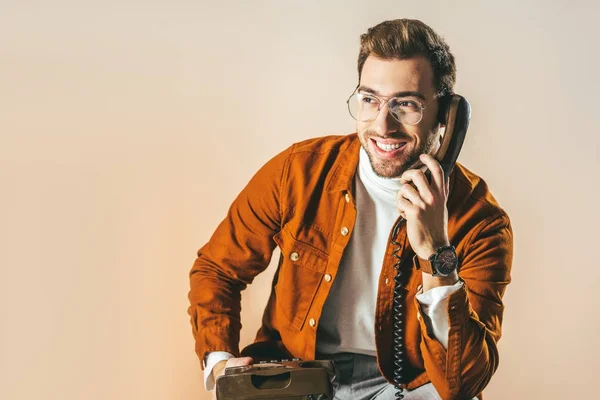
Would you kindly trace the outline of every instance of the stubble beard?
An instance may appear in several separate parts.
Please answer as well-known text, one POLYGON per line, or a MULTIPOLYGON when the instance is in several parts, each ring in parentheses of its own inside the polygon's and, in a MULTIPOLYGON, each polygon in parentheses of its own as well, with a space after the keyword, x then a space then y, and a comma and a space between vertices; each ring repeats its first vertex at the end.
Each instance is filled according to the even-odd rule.
POLYGON ((430 154, 436 149, 438 142, 439 134, 439 129, 434 129, 428 136, 426 141, 420 146, 411 150, 409 154, 403 155, 403 159, 385 160, 380 159, 373 155, 369 147, 367 142, 371 136, 376 136, 366 134, 364 143, 362 137, 360 143, 367 154, 372 168, 376 175, 382 178, 386 178, 390 179, 400 177, 403 173, 409 169, 421 167, 422 164, 419 158, 421 154, 425 153, 430 154))

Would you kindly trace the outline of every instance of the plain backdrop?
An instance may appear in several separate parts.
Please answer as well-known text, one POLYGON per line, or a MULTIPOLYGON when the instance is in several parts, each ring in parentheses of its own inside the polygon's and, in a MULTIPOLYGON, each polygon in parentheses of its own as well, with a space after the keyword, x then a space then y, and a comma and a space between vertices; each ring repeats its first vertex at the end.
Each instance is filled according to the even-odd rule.
MULTIPOLYGON (((472 123, 459 161, 483 177, 512 220, 515 236, 513 280, 506 293, 500 367, 485 392, 486 399, 595 398, 600 330, 599 312, 599 122, 599 4, 592 1, 305 1, 22 1, 0 0, 0 399, 105 400, 207 399, 187 313, 188 274, 198 250, 209 238, 236 195, 264 162, 296 141, 327 134, 348 134, 355 128, 344 103, 357 83, 356 61, 360 34, 383 20, 407 17, 422 19, 446 39, 457 58, 458 91, 472 103, 472 123)), ((258 327, 274 270, 273 264, 243 295, 242 346, 251 342, 258 327)))

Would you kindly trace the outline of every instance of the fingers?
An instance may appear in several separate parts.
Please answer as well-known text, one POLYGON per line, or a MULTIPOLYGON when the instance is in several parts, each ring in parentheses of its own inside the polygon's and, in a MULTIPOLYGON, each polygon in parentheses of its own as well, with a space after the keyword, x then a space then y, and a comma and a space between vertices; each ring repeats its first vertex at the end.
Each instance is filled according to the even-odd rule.
POLYGON ((431 185, 437 188, 439 193, 444 193, 444 188, 445 184, 444 173, 439 162, 435 158, 428 154, 422 154, 420 157, 421 162, 426 165, 429 170, 431 174, 431 185))
MULTIPOLYGON (((213 367, 213 374, 215 381, 221 375, 223 375, 225 369, 231 367, 245 366, 253 364, 253 358, 249 357, 240 357, 236 358, 231 358, 227 360, 223 368, 218 372, 215 371, 215 368, 217 368, 218 364, 213 367)), ((212 400, 216 400, 216 388, 212 392, 212 400)))
POLYGON ((237 358, 232 358, 228 360, 227 359, 226 367, 233 367, 250 365, 253 363, 253 359, 250 357, 241 357, 237 358))
POLYGON ((401 197, 405 198, 412 204, 418 207, 424 207, 425 205, 419 193, 410 183, 405 183, 402 187, 397 193, 397 200, 401 197))
POLYGON ((400 178, 400 182, 404 184, 409 182, 413 183, 421 197, 426 203, 430 204, 438 197, 438 194, 445 197, 448 193, 446 185, 444 173, 438 161, 430 155, 426 154, 421 154, 420 159, 431 174, 431 181, 430 183, 422 169, 413 169, 405 171, 400 178))
POLYGON ((418 212, 419 208, 415 206, 407 199, 400 195, 400 190, 397 197, 397 201, 396 205, 398 210, 401 217, 408 220, 417 212, 418 212))
POLYGON ((430 203, 433 199, 433 194, 431 188, 423 171, 419 169, 412 169, 404 172, 400 178, 400 182, 405 186, 408 186, 412 182, 418 191, 419 194, 423 201, 430 203))
POLYGON ((214 366, 212 371, 213 377, 216 380, 220 375, 224 374, 225 369, 231 367, 236 367, 241 366, 252 365, 253 361, 252 357, 240 357, 238 358, 232 358, 225 360, 220 361, 214 366))

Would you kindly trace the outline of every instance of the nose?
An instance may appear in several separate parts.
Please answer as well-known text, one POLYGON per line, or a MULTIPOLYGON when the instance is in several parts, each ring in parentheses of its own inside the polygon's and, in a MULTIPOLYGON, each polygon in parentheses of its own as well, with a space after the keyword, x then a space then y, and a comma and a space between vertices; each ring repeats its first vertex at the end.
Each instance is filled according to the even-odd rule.
POLYGON ((391 114, 387 103, 385 103, 380 110, 375 120, 373 120, 371 124, 371 128, 374 132, 383 137, 396 132, 398 128, 398 122, 391 114))

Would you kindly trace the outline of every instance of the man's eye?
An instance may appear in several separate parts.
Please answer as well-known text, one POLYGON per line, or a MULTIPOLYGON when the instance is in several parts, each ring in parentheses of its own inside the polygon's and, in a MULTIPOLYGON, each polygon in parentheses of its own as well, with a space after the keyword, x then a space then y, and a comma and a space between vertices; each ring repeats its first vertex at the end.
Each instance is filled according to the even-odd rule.
POLYGON ((419 104, 417 102, 409 100, 402 100, 397 102, 396 103, 394 107, 394 108, 405 112, 412 112, 419 111, 421 108, 419 104))
POLYGON ((374 105, 378 104, 378 100, 372 97, 367 96, 363 96, 362 98, 362 102, 366 104, 374 105))
POLYGON ((399 106, 404 107, 414 108, 418 108, 418 104, 416 102, 410 101, 401 101, 399 104, 399 106))

